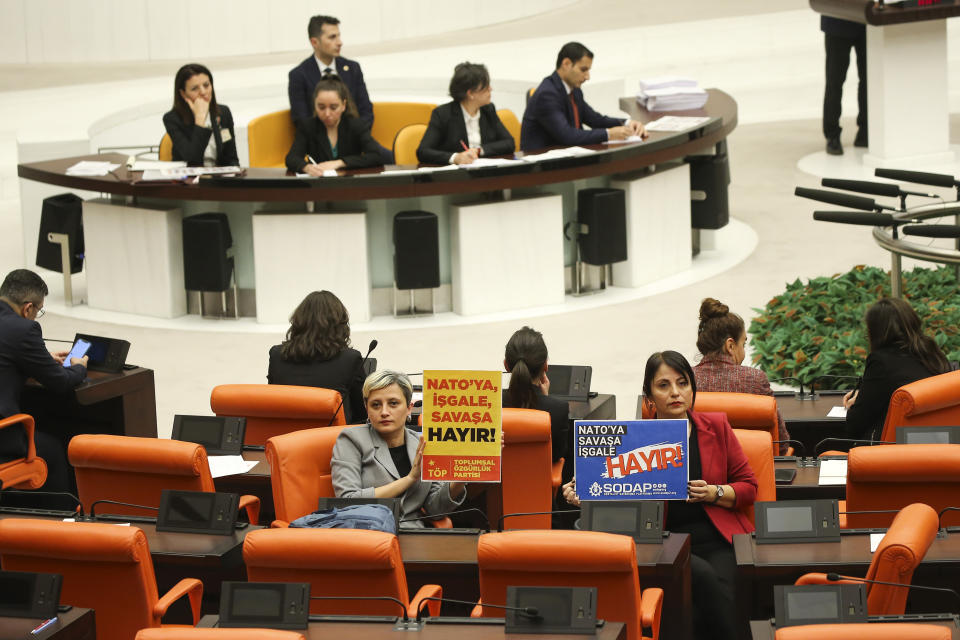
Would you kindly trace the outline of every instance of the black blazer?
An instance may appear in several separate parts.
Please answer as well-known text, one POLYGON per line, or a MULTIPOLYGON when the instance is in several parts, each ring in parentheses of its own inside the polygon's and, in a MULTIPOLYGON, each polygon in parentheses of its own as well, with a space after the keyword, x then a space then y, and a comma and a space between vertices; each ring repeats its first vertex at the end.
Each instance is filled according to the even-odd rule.
MULTIPOLYGON (((538 403, 536 409, 549 412, 551 421, 552 460, 556 461, 562 457, 566 457, 569 449, 569 406, 567 402, 554 397, 542 395, 539 388, 535 388, 538 403)), ((502 406, 506 408, 513 407, 508 389, 504 389, 502 396, 502 406)), ((567 463, 571 462, 568 457, 567 463)))
POLYGON ((309 162, 304 159, 307 154, 318 163, 342 158, 348 168, 357 168, 379 166, 384 164, 379 152, 379 146, 372 138, 369 127, 360 119, 344 113, 338 126, 338 157, 334 158, 325 126, 318 118, 314 117, 300 124, 297 128, 294 142, 286 158, 286 167, 292 171, 302 173, 304 168, 309 162))
POLYGON ((894 347, 887 347, 871 352, 867 358, 857 401, 851 406, 846 415, 846 438, 879 439, 890 401, 895 390, 904 385, 940 373, 929 371, 915 356, 894 347))
MULTIPOLYGON (((288 95, 292 118, 295 125, 311 119, 314 115, 313 92, 322 75, 315 56, 311 55, 288 73, 288 95)), ((334 63, 338 75, 348 89, 361 119, 370 127, 374 121, 372 104, 369 97, 360 65, 355 61, 337 56, 334 63)))
POLYGON ((558 74, 555 72, 543 80, 527 104, 521 124, 521 149, 525 151, 537 150, 553 146, 571 146, 587 144, 599 144, 607 141, 607 128, 622 125, 625 120, 612 118, 595 112, 585 101, 581 89, 575 89, 571 92, 577 105, 581 124, 590 126, 591 130, 574 127, 573 109, 564 85, 558 74))
POLYGON ((211 114, 212 129, 196 125, 194 122, 184 123, 180 115, 174 109, 163 115, 163 122, 167 132, 171 137, 173 144, 172 158, 176 161, 186 161, 189 166, 203 166, 203 156, 212 134, 216 142, 217 158, 217 166, 239 166, 239 161, 237 153, 233 119, 230 110, 224 104, 218 104, 219 112, 219 127, 216 123, 217 119, 211 114), (229 141, 223 142, 223 130, 229 131, 229 141))
POLYGON ((358 350, 347 348, 329 360, 320 360, 302 363, 286 361, 281 356, 280 345, 274 345, 269 352, 269 362, 267 378, 269 384, 308 386, 330 389, 340 392, 347 424, 357 424, 366 421, 366 412, 362 395, 362 388, 365 377, 361 368, 362 357, 358 350))
MULTIPOLYGON (((33 378, 55 393, 64 393, 71 390, 83 382, 86 376, 86 368, 81 365, 75 365, 65 368, 55 361, 45 346, 39 323, 24 318, 16 314, 7 303, 0 301, 0 419, 20 413, 20 394, 27 378, 33 378)), ((22 457, 26 451, 26 439, 22 429, 14 427, 0 430, 0 455, 7 454, 3 457, 22 457)))
MULTIPOLYGON (((430 121, 417 151, 419 162, 435 164, 448 164, 452 153, 463 151, 462 141, 467 144, 467 130, 460 103, 453 101, 437 107, 432 111, 430 121)), ((483 156, 493 156, 511 154, 515 151, 515 142, 512 136, 502 123, 497 115, 495 106, 491 103, 480 108, 479 128, 480 128, 483 156)))

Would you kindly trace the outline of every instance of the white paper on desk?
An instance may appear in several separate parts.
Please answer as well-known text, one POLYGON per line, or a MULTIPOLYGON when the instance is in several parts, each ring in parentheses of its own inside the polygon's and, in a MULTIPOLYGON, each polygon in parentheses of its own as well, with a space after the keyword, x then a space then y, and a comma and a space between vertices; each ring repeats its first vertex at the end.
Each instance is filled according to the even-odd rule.
POLYGON ((663 116, 645 125, 647 131, 672 132, 681 131, 697 127, 711 119, 708 117, 663 116))
POLYGON ((881 541, 885 535, 885 533, 870 533, 870 552, 873 553, 876 551, 881 541))
POLYGON ((460 168, 471 169, 491 167, 508 166, 520 164, 524 164, 522 160, 505 158, 477 158, 472 163, 464 165, 460 165, 460 168))
MULTIPOLYGON (((109 523, 118 526, 131 526, 131 523, 127 522, 121 522, 117 523, 109 523)), ((76 522, 76 518, 65 518, 64 517, 63 522, 76 522)))
POLYGON ((207 456, 212 477, 215 478, 232 475, 238 475, 245 474, 257 464, 257 461, 245 461, 241 455, 224 455, 222 456, 207 456))
POLYGON ((444 171, 457 170, 461 167, 455 164, 450 164, 452 165, 448 165, 433 167, 428 166, 418 168, 418 172, 424 172, 426 173, 444 171))
POLYGON ((101 176, 106 175, 111 171, 115 170, 120 167, 120 164, 103 161, 80 161, 66 169, 66 174, 72 176, 101 176))
POLYGON ((641 136, 632 135, 625 139, 619 140, 608 140, 606 144, 623 144, 637 142, 641 142, 642 140, 641 136))
POLYGON ((826 417, 833 418, 846 418, 846 408, 842 406, 835 406, 830 409, 826 417))
POLYGON ((186 161, 167 161, 145 160, 137 160, 131 165, 129 165, 129 170, 134 171, 159 170, 165 169, 182 168, 187 166, 186 161))
POLYGON ((840 460, 821 460, 820 465, 819 485, 837 485, 846 483, 847 467, 847 459, 840 460))

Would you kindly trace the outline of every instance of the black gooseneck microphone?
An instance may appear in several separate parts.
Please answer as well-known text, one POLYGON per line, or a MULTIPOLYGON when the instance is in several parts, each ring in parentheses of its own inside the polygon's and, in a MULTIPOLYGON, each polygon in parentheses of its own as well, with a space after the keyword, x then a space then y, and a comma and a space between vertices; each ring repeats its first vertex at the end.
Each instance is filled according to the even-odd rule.
MULTIPOLYGON (((378 344, 378 340, 374 339, 369 343, 368 351, 363 358, 358 368, 362 371, 365 364, 371 352, 375 349, 378 344)), ((335 420, 337 415, 342 407, 344 402, 344 396, 341 394, 341 400, 333 414, 327 426, 331 426, 335 420)))
POLYGON ((795 195, 813 200, 864 211, 877 211, 888 210, 895 211, 897 208, 877 203, 874 199, 851 195, 846 193, 829 191, 800 187, 795 187, 795 195))
POLYGON ((93 502, 90 507, 89 517, 92 519, 96 519, 95 508, 97 504, 110 504, 129 507, 155 511, 159 512, 159 508, 150 506, 117 501, 106 499, 101 499, 93 502))
POLYGON ((388 596, 310 596, 310 600, 351 600, 384 601, 390 601, 395 603, 400 607, 403 623, 407 623, 411 622, 407 612, 407 605, 398 599, 388 596))
POLYGON ((901 210, 906 210, 906 197, 910 195, 931 198, 938 198, 936 194, 904 190, 897 184, 868 181, 828 178, 822 178, 821 186, 874 195, 899 198, 901 210))
POLYGON ((454 599, 428 596, 421 599, 420 603, 418 604, 416 616, 416 622, 421 622, 424 605, 427 601, 433 601, 472 605, 480 604, 480 606, 517 612, 521 615, 533 619, 537 619, 541 618, 538 607, 515 607, 503 605, 497 605, 485 603, 479 603, 454 599))
MULTIPOLYGON (((80 519, 84 518, 84 512, 82 503, 76 495, 68 492, 57 492, 34 490, 0 489, 0 506, 2 506, 2 495, 6 494, 40 496, 56 496, 60 497, 65 496, 74 500, 77 504, 75 512, 80 519)), ((19 508, 17 507, 9 507, 12 508, 19 508)))
POLYGON ((952 175, 884 168, 875 168, 875 175, 879 177, 925 185, 952 188, 960 185, 952 175))
MULTIPOLYGON (((515 516, 546 515, 570 513, 580 513, 581 509, 568 509, 566 510, 559 510, 535 512, 521 512, 502 514, 498 520, 498 531, 503 531, 504 522, 507 518, 515 516)), ((488 607, 493 605, 484 605, 488 607)))
POLYGON ((943 526, 940 523, 944 514, 949 511, 960 511, 960 507, 953 506, 949 506, 942 509, 938 512, 938 526, 943 526))
POLYGON ((800 457, 805 457, 805 446, 803 442, 797 440, 791 439, 784 439, 782 440, 772 440, 773 444, 778 445, 782 443, 786 443, 798 445, 801 449, 801 453, 800 457))
POLYGON ((871 226, 890 226, 894 224, 895 220, 892 214, 886 213, 877 213, 842 211, 814 211, 813 216, 814 220, 856 225, 871 226))
POLYGON ((426 520, 430 520, 446 516, 456 515, 464 513, 473 512, 479 513, 482 517, 486 525, 486 532, 490 532, 491 528, 489 520, 485 512, 477 508, 465 508, 459 510, 416 517, 410 517, 401 519, 400 522, 406 522, 426 520))
POLYGON ((920 225, 909 225, 905 226, 901 229, 904 234, 921 237, 938 238, 960 238, 960 225, 942 224, 924 224, 920 225))
POLYGON ((859 582, 898 587, 910 588, 923 590, 949 593, 960 601, 960 593, 953 589, 944 587, 936 587, 920 585, 873 580, 862 578, 843 575, 831 572, 826 574, 827 581, 836 582, 842 580, 849 580, 859 582))
POLYGON ((820 451, 820 446, 828 442, 845 442, 854 444, 859 443, 874 445, 875 444, 896 444, 896 442, 870 439, 855 439, 832 437, 827 437, 818 442, 814 447, 815 454, 819 455, 820 451))

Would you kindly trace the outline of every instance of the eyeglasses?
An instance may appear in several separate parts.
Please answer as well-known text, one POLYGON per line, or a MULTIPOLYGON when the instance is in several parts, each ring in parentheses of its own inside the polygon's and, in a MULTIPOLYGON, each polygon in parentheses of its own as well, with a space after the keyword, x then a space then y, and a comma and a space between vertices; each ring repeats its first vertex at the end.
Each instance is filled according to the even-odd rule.
POLYGON ((38 319, 43 317, 45 313, 45 309, 41 307, 42 308, 37 309, 37 312, 35 318, 38 319))

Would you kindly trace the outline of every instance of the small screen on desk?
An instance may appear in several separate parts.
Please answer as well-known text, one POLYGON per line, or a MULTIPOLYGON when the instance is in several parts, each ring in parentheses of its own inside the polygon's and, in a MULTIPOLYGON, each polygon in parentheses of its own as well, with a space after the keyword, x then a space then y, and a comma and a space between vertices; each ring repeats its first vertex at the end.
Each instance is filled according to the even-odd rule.
POLYGON ((562 395, 567 395, 570 391, 570 377, 573 370, 569 367, 554 367, 549 370, 550 388, 554 393, 558 393, 562 395))
POLYGON ((34 591, 35 579, 35 575, 29 574, 18 574, 4 573, 0 575, 0 605, 7 609, 18 609, 29 610, 34 591))
POLYGON ((267 618, 279 620, 283 618, 283 603, 285 587, 282 583, 274 587, 259 584, 256 588, 234 588, 231 612, 231 616, 234 620, 247 619, 263 619, 267 618))
POLYGON ((801 507, 777 507, 766 510, 767 531, 771 533, 813 531, 813 509, 807 506, 801 507))
POLYGON ((535 607, 546 618, 545 622, 553 626, 567 626, 571 625, 572 605, 572 592, 568 590, 542 590, 534 588, 528 588, 522 590, 518 595, 518 602, 516 606, 523 607, 535 607))
POLYGON ((87 353, 89 364, 100 365, 104 363, 107 357, 108 345, 106 342, 95 340, 90 340, 91 345, 87 353))
POLYGON ((933 429, 917 429, 915 430, 905 430, 905 440, 906 444, 950 444, 950 432, 933 429))
POLYGON ((178 494, 170 498, 167 522, 172 525, 183 524, 193 524, 197 523, 206 525, 210 521, 216 498, 214 493, 197 493, 192 495, 178 494))
POLYGON ((596 531, 613 532, 622 532, 633 534, 638 528, 638 519, 640 512, 639 507, 616 507, 605 505, 594 507, 592 529, 596 531))
POLYGON ((788 611, 790 619, 795 620, 815 619, 820 620, 836 620, 839 616, 838 595, 834 592, 819 591, 811 592, 795 592, 786 593, 788 611))
POLYGON ((223 428, 223 419, 216 417, 192 416, 184 416, 182 420, 181 437, 187 439, 188 441, 211 447, 219 447, 221 442, 221 435, 223 428))

